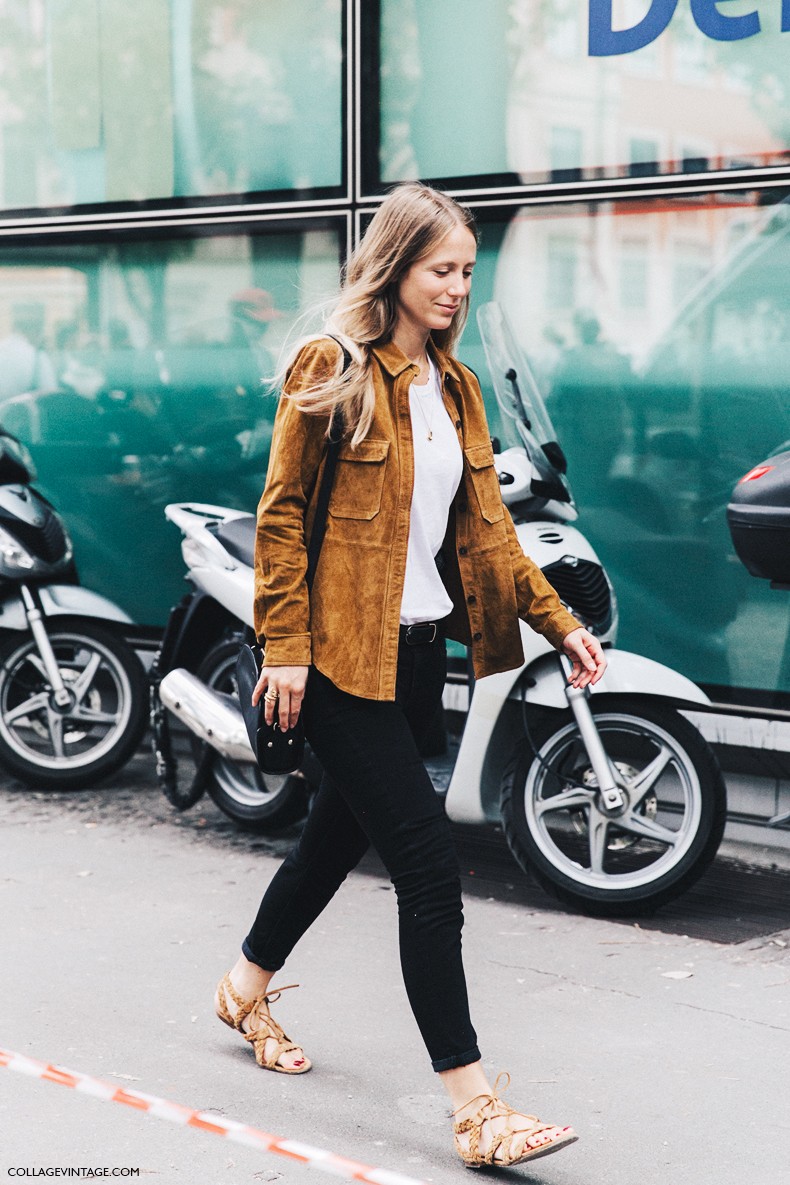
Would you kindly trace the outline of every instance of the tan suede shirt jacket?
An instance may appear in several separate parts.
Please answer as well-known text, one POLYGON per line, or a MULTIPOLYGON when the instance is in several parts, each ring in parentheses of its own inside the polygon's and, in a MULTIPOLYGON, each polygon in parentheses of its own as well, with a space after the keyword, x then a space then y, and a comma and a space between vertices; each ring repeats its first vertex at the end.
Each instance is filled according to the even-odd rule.
MULTIPOLYGON (((330 502, 325 536, 311 596, 306 588, 306 551, 325 454, 327 417, 304 414, 291 399, 281 398, 276 416, 266 485, 258 509, 255 567, 254 625, 268 665, 315 665, 342 690, 367 699, 394 700, 400 615, 408 543, 414 460, 408 389, 419 369, 392 343, 374 349, 375 414, 368 435, 354 450, 348 441, 341 446, 330 502)), ((443 401, 456 428, 464 459, 462 480, 451 508, 443 550, 447 563, 443 578, 455 609, 447 620, 447 636, 470 646, 477 678, 518 667, 523 661, 519 616, 556 646, 579 624, 562 606, 556 594, 535 564, 522 551, 510 516, 502 502, 481 392, 475 375, 453 358, 433 349, 443 386, 443 401)), ((292 393, 326 379, 337 370, 340 347, 329 338, 304 346, 287 376, 284 391, 292 393)))

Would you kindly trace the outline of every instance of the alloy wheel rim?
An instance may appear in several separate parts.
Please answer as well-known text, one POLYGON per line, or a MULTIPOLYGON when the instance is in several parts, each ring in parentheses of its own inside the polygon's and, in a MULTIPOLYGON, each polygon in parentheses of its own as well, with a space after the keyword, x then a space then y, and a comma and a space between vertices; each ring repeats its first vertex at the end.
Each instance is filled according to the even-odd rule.
POLYGON ((596 714, 596 722, 606 749, 624 784, 629 806, 622 817, 613 817, 602 809, 597 786, 573 721, 549 738, 540 749, 541 760, 561 772, 555 776, 534 760, 525 782, 524 803, 527 824, 534 842, 547 862, 582 888, 637 889, 666 876, 682 861, 697 836, 702 810, 702 792, 696 769, 682 744, 655 722, 621 713, 596 714), (571 776, 584 786, 568 785, 571 776), (615 750, 626 747, 628 757, 615 750))
POLYGON ((132 688, 126 671, 114 653, 96 640, 77 633, 52 633, 50 638, 61 675, 72 697, 73 705, 65 712, 53 706, 51 692, 42 663, 32 639, 24 641, 8 659, 0 699, 0 734, 15 755, 43 770, 70 770, 93 764, 112 750, 127 728, 132 712, 132 688))

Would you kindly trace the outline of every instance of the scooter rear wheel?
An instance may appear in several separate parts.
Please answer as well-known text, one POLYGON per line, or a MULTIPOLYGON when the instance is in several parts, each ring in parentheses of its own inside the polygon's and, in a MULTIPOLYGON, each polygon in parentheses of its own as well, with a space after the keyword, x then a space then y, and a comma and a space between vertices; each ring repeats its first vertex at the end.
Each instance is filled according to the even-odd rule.
POLYGON ((34 640, 31 635, 9 634, 0 644, 0 765, 27 784, 42 788, 60 790, 85 788, 116 772, 131 756, 140 744, 147 723, 148 707, 147 679, 139 658, 123 639, 89 620, 57 618, 47 622, 48 634, 70 702, 57 706, 34 640))
MULTIPOLYGON (((308 786, 304 778, 297 775, 264 775, 255 765, 235 762, 216 753, 213 758, 208 774, 207 791, 218 807, 242 829, 260 832, 276 831, 296 821, 306 814, 308 799, 308 786)), ((235 677, 235 666, 240 644, 240 637, 234 636, 221 641, 210 650, 199 666, 197 676, 215 690, 238 695, 235 677)), ((204 747, 195 740, 195 756, 198 761, 204 747)))
POLYGON ((501 808, 506 839, 518 863, 561 901, 585 912, 602 916, 630 916, 648 913, 687 890, 715 857, 726 819, 726 791, 715 757, 699 731, 669 706, 653 701, 608 697, 591 706, 605 750, 619 772, 627 805, 620 813, 605 811, 587 755, 571 713, 558 713, 536 725, 532 739, 541 758, 540 762, 525 739, 516 749, 504 775, 501 808))

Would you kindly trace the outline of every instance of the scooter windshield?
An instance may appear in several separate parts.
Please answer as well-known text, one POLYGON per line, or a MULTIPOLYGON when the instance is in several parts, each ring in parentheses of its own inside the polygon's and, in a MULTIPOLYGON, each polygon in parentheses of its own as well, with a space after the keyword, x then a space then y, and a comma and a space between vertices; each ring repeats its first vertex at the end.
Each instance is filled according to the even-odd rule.
POLYGON ((573 503, 571 491, 565 474, 567 463, 541 394, 532 368, 523 350, 518 344, 505 313, 497 302, 487 302, 478 309, 477 318, 490 374, 501 416, 504 447, 519 447, 525 449, 535 472, 531 486, 535 495, 560 502, 573 503))

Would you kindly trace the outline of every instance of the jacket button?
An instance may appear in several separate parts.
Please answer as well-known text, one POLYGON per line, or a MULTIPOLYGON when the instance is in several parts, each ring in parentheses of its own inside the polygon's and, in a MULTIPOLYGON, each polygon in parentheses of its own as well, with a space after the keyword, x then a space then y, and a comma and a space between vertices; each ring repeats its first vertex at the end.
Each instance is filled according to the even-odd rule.
POLYGON ((463 546, 459 548, 459 555, 464 556, 468 555, 467 554, 467 550, 469 550, 464 546, 463 546))
POLYGON ((462 426, 460 419, 459 419, 455 421, 455 425, 456 429, 460 429, 462 426))
POLYGON ((467 603, 471 605, 476 604, 477 600, 476 595, 470 594, 467 598, 467 603))
POLYGON ((473 638, 474 641, 480 641, 482 638, 482 633, 478 631, 474 633, 473 638))

